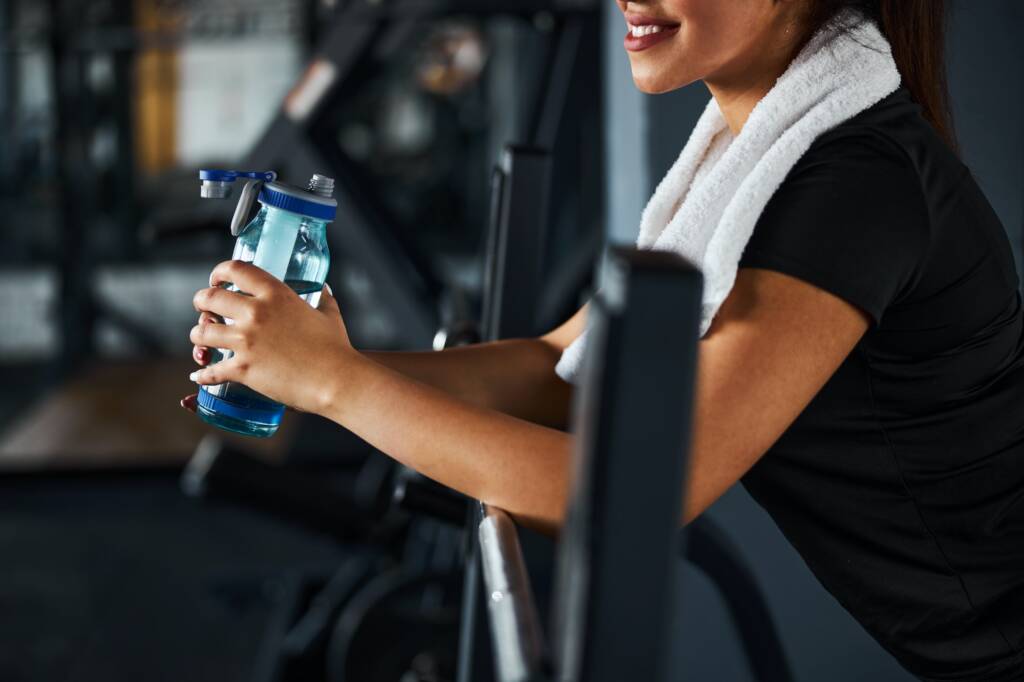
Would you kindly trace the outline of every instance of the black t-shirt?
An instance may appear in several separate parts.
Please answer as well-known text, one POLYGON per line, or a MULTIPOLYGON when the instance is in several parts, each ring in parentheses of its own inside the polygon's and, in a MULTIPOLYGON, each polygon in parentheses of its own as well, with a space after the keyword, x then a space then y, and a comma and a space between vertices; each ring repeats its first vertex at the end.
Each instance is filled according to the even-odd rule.
POLYGON ((938 137, 904 88, 817 139, 766 206, 739 264, 793 275, 860 307, 872 321, 867 333, 801 415, 742 481, 751 494, 770 514, 825 587, 912 673, 930 680, 1024 680, 1024 343, 1021 299, 1010 245, 999 221, 968 170, 938 137))

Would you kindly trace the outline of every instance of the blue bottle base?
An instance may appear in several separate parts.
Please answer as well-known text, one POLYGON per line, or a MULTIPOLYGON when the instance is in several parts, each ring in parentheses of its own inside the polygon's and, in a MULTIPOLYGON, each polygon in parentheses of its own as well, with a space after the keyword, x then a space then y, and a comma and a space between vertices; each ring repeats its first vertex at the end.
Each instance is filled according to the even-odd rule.
POLYGON ((285 406, 267 401, 259 401, 264 404, 257 406, 242 406, 211 395, 204 387, 199 390, 196 408, 197 414, 204 422, 225 430, 249 436, 264 438, 274 435, 278 429, 285 410, 285 406))

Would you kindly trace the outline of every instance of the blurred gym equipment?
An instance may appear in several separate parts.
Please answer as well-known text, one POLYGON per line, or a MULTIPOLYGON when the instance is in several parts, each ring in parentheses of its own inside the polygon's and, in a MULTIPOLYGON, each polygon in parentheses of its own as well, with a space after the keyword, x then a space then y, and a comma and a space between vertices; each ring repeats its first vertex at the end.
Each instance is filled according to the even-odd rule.
MULTIPOLYGON (((225 208, 202 206, 194 198, 194 168, 173 168, 174 154, 189 160, 204 149, 228 149, 225 138, 253 130, 252 101, 210 90, 210 112, 192 121, 189 89, 174 99, 174 78, 191 78, 207 89, 262 53, 263 38, 300 47, 273 51, 264 73, 268 92, 306 50, 309 66, 235 166, 268 165, 290 177, 313 165, 338 177, 339 218, 328 234, 335 264, 330 283, 345 308, 350 335, 357 344, 377 348, 429 348, 438 328, 479 317, 482 251, 487 209, 487 169, 507 138, 552 149, 555 163, 544 268, 545 306, 537 313, 550 325, 578 305, 603 234, 601 203, 583 199, 600 194, 602 182, 597 2, 514 2, 486 4, 455 2, 323 3, 297 0, 249 5, 143 2, 135 6, 55 0, 39 7, 22 1, 4 7, 10 33, 2 54, 38 54, 47 68, 54 123, 50 175, 44 176, 54 201, 13 205, 40 228, 34 238, 62 259, 40 273, 59 312, 51 354, 61 361, 43 366, 48 378, 36 388, 57 387, 56 399, 78 405, 82 394, 59 389, 83 369, 105 375, 112 395, 131 395, 139 381, 170 377, 154 395, 188 393, 187 371, 174 380, 187 350, 188 300, 214 262, 226 252, 225 208), (184 112, 179 130, 199 129, 216 116, 220 138, 175 139, 174 111, 184 112), (140 355, 166 368, 133 376, 108 367, 140 355), (217 51, 211 39, 248 34, 236 59, 217 51)), ((145 467, 187 458, 202 434, 185 427, 155 450, 145 429, 130 441, 122 426, 134 413, 102 401, 82 407, 91 423, 86 451, 49 422, 59 411, 46 404, 19 410, 19 430, 0 445, 20 466, 95 470, 94 449, 108 465, 145 467), (32 443, 32 457, 24 452, 25 432, 51 434, 32 443)), ((348 437, 308 438, 310 418, 290 416, 302 425, 275 439, 275 458, 338 462, 340 450, 362 459, 368 451, 348 437)), ((31 151, 19 150, 3 162, 14 174, 0 192, 16 196, 31 151)), ((30 316, 46 317, 22 296, 30 316)), ((45 346, 24 341, 37 354, 45 346)), ((33 327, 23 338, 42 335, 33 327)))
MULTIPOLYGON (((0 200, 14 222, 38 227, 19 231, 0 261, 16 263, 17 298, 4 344, 15 340, 41 359, 17 375, 36 392, 21 391, 0 446, 0 467, 16 468, 4 497, 25 507, 71 500, 89 512, 58 527, 111 536, 110 567, 99 556, 87 577, 97 599, 121 609, 116 584, 130 585, 135 603, 157 568, 132 566, 137 550, 189 569, 175 579, 192 592, 169 591, 159 603, 165 641, 186 641, 211 635, 210 609, 245 610, 245 627, 233 635, 227 614, 216 624, 228 647, 198 647, 188 673, 196 679, 311 679, 302 667, 313 660, 322 674, 355 674, 390 641, 372 633, 380 622, 414 631, 409 612, 424 626, 394 663, 427 679, 454 668, 461 578, 460 526, 465 501, 434 506, 415 484, 402 504, 392 503, 395 468, 335 427, 304 415, 291 415, 262 452, 240 438, 198 448, 223 454, 191 481, 212 497, 202 505, 167 502, 178 468, 207 431, 176 403, 190 388, 187 331, 194 318, 189 301, 227 245, 227 216, 195 199, 195 161, 183 169, 173 165, 203 150, 196 140, 175 140, 174 111, 187 112, 187 102, 173 100, 174 78, 216 75, 273 43, 294 39, 318 57, 251 150, 231 166, 266 157, 288 174, 314 155, 327 157, 349 203, 331 236, 337 291, 354 341, 373 348, 428 347, 442 325, 448 345, 478 338, 488 201, 487 169, 508 138, 552 149, 551 200, 539 218, 546 241, 534 256, 547 306, 529 306, 536 326, 552 325, 583 299, 603 232, 600 196, 602 181, 597 3, 513 2, 482 6, 472 3, 259 3, 232 8, 222 3, 169 3, 146 0, 131 5, 64 0, 38 4, 26 0, 1 7, 2 55, 38 55, 45 68, 46 108, 54 112, 54 136, 40 135, 42 152, 4 147, 0 200), (251 26, 240 14, 255 8, 269 15, 237 59, 227 60, 203 39, 249 33, 251 26), (256 660, 244 654, 258 646, 250 634, 265 611, 270 619, 256 660), (261 569, 226 568, 222 553, 258 563, 261 569), (265 469, 273 472, 280 486, 259 488, 265 469), (222 566, 208 593, 207 565, 222 566), (423 507, 455 523, 407 511, 423 507), (107 504, 116 507, 116 520, 102 516, 107 504), (118 573, 109 586, 94 576, 118 573), (224 672, 245 661, 244 675, 224 672), (24 179, 42 177, 43 191, 24 179), (253 505, 272 514, 248 514, 253 505)), ((118 631, 133 619, 110 617, 95 625, 103 639, 89 652, 108 659, 112 648, 145 634, 118 631)), ((0 650, 0 671, 37 670, 46 658, 57 671, 89 656, 26 655, 13 662, 0 650)), ((32 588, 16 613, 38 613, 55 599, 32 588)), ((76 566, 92 544, 65 543, 67 566, 76 566)), ((146 655, 124 656, 123 673, 137 680, 146 655)), ((212 100, 206 117, 224 118, 216 92, 202 91, 212 100)), ((58 619, 46 631, 71 632, 72 620, 58 619)), ((28 533, 7 543, 14 549, 32 541, 28 533)), ((101 618, 95 610, 79 604, 81 617, 101 618)), ((222 140, 205 138, 207 148, 228 149, 222 140)), ((239 117, 239 136, 253 124, 239 117)))

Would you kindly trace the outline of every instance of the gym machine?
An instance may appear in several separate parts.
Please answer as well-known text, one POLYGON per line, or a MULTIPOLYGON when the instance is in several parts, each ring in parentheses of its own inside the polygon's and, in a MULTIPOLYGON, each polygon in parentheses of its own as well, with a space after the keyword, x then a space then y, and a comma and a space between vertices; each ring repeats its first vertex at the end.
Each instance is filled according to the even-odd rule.
POLYGON ((577 441, 571 497, 558 548, 558 570, 553 637, 549 646, 542 633, 513 522, 507 513, 490 505, 481 505, 478 537, 497 678, 503 682, 649 680, 666 682, 683 678, 671 666, 670 658, 682 489, 689 442, 702 278, 697 270, 674 254, 619 250, 610 255, 604 286, 591 303, 587 357, 575 403, 577 441), (663 302, 671 300, 676 314, 667 317, 661 314, 663 302))
MULTIPOLYGON (((628 471, 639 450, 647 457, 671 450, 681 468, 683 447, 673 449, 682 414, 688 414, 692 377, 687 360, 679 362, 678 350, 692 347, 696 338, 675 338, 684 331, 696 337, 685 313, 664 321, 652 301, 691 299, 695 285, 693 273, 668 254, 617 252, 610 261, 608 281, 595 303, 600 312, 593 325, 603 341, 595 344, 576 407, 582 461, 594 461, 612 472, 590 474, 603 485, 626 486, 615 495, 628 497, 629 522, 599 515, 618 513, 605 492, 588 525, 583 510, 570 517, 559 551, 559 573, 550 608, 559 623, 577 623, 580 604, 596 603, 594 619, 622 607, 641 614, 648 625, 661 623, 673 590, 668 576, 642 576, 652 544, 631 551, 613 544, 638 540, 637 531, 623 532, 618 528, 642 528, 661 503, 675 538, 681 481, 660 498, 651 489, 674 479, 660 470, 628 471), (624 606, 597 594, 606 587, 596 578, 580 582, 587 567, 607 560, 572 539, 581 533, 611 538, 609 554, 625 564, 596 572, 611 584, 652 586, 653 611, 638 597, 624 606), (577 584, 591 584, 593 591, 575 595, 572 609, 566 602, 577 584), (634 328, 642 323, 663 331, 645 335, 634 328), (655 483, 633 479, 651 474, 655 483)), ((496 606, 495 594, 508 592, 520 599, 530 582, 514 525, 504 512, 471 503, 462 545, 445 528, 467 518, 467 498, 406 470, 398 476, 393 499, 417 539, 386 561, 368 562, 363 554, 341 568, 303 614, 294 607, 290 624, 278 624, 277 657, 259 680, 295 679, 282 673, 281 653, 308 661, 312 652, 328 661, 326 679, 398 679, 396 672, 359 668, 371 664, 354 644, 388 630, 387 617, 403 601, 427 591, 453 598, 452 561, 462 561, 461 617, 454 619, 450 607, 421 614, 418 619, 390 620, 391 629, 404 628, 403 646, 419 632, 434 649, 425 656, 423 647, 386 653, 367 643, 362 653, 376 652, 383 661, 425 666, 420 672, 425 679, 448 672, 440 647, 454 646, 453 629, 458 622, 457 680, 509 679, 508 670, 525 665, 510 663, 506 640, 515 640, 519 658, 526 657, 535 671, 551 670, 554 659, 540 646, 538 605, 496 606), (443 575, 426 571, 422 561, 413 561, 414 569, 393 570, 398 562, 429 554, 444 567, 443 575), (503 607, 528 619, 512 628, 518 639, 504 631, 512 618, 503 607), (366 583, 375 570, 385 572, 375 583, 366 583), (488 611, 494 639, 487 636, 488 611)), ((484 326, 488 338, 514 334, 534 323, 523 297, 508 295, 519 290, 527 295, 541 230, 531 217, 541 210, 548 158, 537 150, 512 148, 494 175, 484 326)), ((792 677, 762 595, 745 564, 723 533, 701 517, 673 540, 672 565, 684 558, 706 573, 723 594, 757 680, 785 682, 792 677)), ((253 478, 252 496, 266 495, 275 505, 260 501, 261 508, 282 510, 309 526, 326 530, 366 528, 366 519, 353 512, 351 521, 338 518, 352 504, 313 479, 284 480, 270 469, 253 478)), ((213 468, 198 472, 206 483, 237 485, 247 479, 234 472, 223 478, 217 467, 231 460, 222 453, 213 468)), ((545 559, 526 552, 531 564, 544 566, 545 559)), ((665 563, 658 555, 650 555, 653 568, 665 563)), ((662 622, 659 637, 669 637, 662 622)))
POLYGON ((588 354, 574 408, 577 431, 573 487, 558 550, 558 576, 551 638, 544 637, 514 522, 506 512, 489 505, 479 504, 478 540, 496 676, 500 682, 668 680, 685 679, 670 655, 673 644, 672 618, 678 587, 677 566, 680 554, 696 561, 721 588, 734 615, 745 614, 736 619, 756 679, 785 681, 793 679, 763 600, 729 546, 705 522, 695 521, 684 531, 678 531, 685 466, 690 437, 702 276, 692 266, 672 254, 618 250, 610 258, 604 287, 591 303, 588 354), (673 300, 676 314, 666 319, 658 302, 673 300))

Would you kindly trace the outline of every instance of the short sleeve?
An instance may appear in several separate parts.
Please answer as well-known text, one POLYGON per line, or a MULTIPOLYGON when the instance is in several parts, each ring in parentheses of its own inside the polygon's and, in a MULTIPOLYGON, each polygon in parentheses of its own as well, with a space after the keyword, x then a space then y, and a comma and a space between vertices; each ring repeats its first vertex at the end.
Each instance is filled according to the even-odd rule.
POLYGON ((739 267, 765 268, 796 277, 831 293, 864 310, 878 325, 886 309, 901 298, 917 279, 929 242, 929 217, 919 174, 907 154, 894 142, 878 134, 865 131, 819 138, 791 171, 766 206, 740 259, 739 267))

